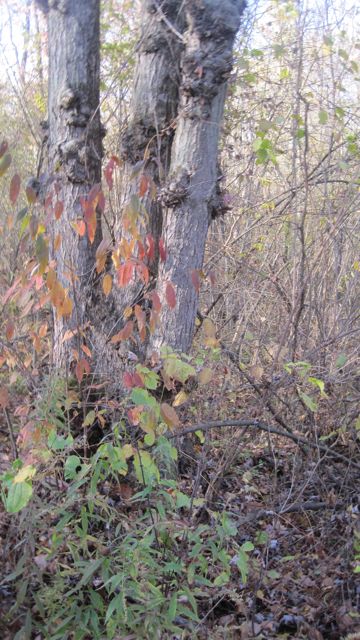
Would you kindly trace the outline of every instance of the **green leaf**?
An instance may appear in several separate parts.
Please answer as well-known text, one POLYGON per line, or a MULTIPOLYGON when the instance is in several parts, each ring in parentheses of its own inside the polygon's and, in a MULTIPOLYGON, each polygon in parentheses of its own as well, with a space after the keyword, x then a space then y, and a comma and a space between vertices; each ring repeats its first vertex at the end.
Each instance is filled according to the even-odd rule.
POLYGON ((73 443, 73 438, 70 433, 66 438, 56 433, 55 429, 50 431, 48 438, 48 447, 53 450, 63 450, 72 445, 73 443))
POLYGON ((325 390, 325 385, 324 381, 315 377, 309 377, 308 380, 309 382, 320 389, 321 395, 321 396, 326 397, 325 390))
POLYGON ((130 398, 132 402, 136 405, 141 406, 149 406, 154 408, 158 406, 156 399, 152 396, 150 394, 147 390, 139 387, 136 387, 132 389, 130 398))
POLYGON ((146 388, 152 390, 156 390, 159 382, 159 377, 157 373, 141 365, 137 365, 136 370, 142 378, 144 382, 146 388))
POLYGON ((31 498, 33 492, 32 485, 27 482, 17 482, 19 483, 12 484, 8 492, 5 503, 5 506, 8 513, 17 513, 27 505, 31 498))
POLYGON ((224 571, 219 574, 213 582, 214 586, 222 586, 228 583, 230 578, 229 574, 228 573, 224 571))
POLYGON ((75 479, 81 469, 82 465, 81 459, 75 455, 70 455, 66 460, 64 467, 64 476, 66 480, 71 480, 75 479))
POLYGON ((318 114, 319 119, 319 123, 322 124, 322 125, 327 123, 328 121, 328 114, 326 111, 322 110, 320 110, 318 114))
POLYGON ((249 552, 254 550, 254 546, 252 542, 251 541, 247 541, 243 543, 241 547, 241 550, 245 552, 249 552))
POLYGON ((340 369, 344 367, 347 361, 347 357, 345 353, 340 353, 336 360, 336 365, 337 369, 340 369))
POLYGON ((134 455, 134 466, 135 472, 137 479, 140 483, 145 483, 145 485, 150 485, 155 481, 160 481, 160 475, 158 467, 149 453, 144 451, 140 451, 134 455))
POLYGON ((191 503, 191 499, 185 494, 180 491, 176 491, 176 508, 179 509, 184 507, 189 508, 191 503))
POLYGON ((241 574, 241 577, 243 584, 246 584, 249 570, 248 562, 248 558, 246 553, 244 550, 240 549, 237 555, 236 562, 238 568, 241 574))
POLYGON ((184 384, 188 379, 190 377, 196 375, 196 370, 192 366, 185 362, 184 362, 176 355, 171 354, 171 355, 165 358, 164 365, 164 371, 167 376, 184 384))
POLYGON ((12 161, 12 157, 11 154, 7 153, 1 157, 0 162, 0 177, 2 177, 10 166, 12 161))
POLYGON ((176 615, 177 609, 177 595, 178 594, 174 593, 170 601, 168 610, 166 615, 167 619, 170 623, 173 622, 174 619, 176 615))
POLYGON ((305 405, 310 411, 315 412, 317 411, 317 404, 314 400, 313 398, 299 390, 298 391, 299 395, 305 405))
POLYGON ((83 426, 90 426, 94 423, 96 416, 95 412, 96 411, 92 410, 86 415, 84 422, 83 421, 83 426))

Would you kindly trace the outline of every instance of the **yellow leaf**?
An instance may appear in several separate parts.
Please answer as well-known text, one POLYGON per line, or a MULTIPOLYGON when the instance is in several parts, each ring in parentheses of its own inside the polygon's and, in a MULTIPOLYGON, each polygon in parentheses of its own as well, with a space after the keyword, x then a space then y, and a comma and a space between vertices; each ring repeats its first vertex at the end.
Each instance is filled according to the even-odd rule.
POLYGON ((203 329, 204 333, 207 338, 215 338, 216 334, 216 329, 214 324, 210 318, 205 318, 203 322, 203 329))
POLYGON ((112 282, 112 277, 110 274, 106 274, 103 279, 102 284, 103 291, 106 297, 107 296, 110 294, 110 293, 112 289, 112 285, 113 281, 112 282))
POLYGON ((36 468, 32 465, 26 465, 17 473, 13 480, 14 485, 15 484, 20 483, 32 478, 36 473, 36 468))
POLYGON ((188 398, 188 394, 183 390, 182 390, 178 392, 174 399, 173 403, 173 407, 181 406, 181 405, 185 403, 188 398))
POLYGON ((133 308, 129 306, 127 306, 124 311, 123 314, 124 319, 128 319, 133 313, 133 308))

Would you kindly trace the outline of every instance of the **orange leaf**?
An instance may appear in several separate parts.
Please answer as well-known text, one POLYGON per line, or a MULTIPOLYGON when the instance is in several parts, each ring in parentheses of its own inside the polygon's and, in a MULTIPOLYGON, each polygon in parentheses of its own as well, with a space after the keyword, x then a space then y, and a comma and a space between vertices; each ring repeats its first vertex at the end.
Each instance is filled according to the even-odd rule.
POLYGON ((170 309, 174 309, 176 305, 176 298, 175 291, 173 286, 169 281, 166 286, 166 290, 165 295, 167 304, 170 309))
POLYGON ((86 346, 88 345, 82 344, 81 347, 82 351, 91 359, 92 355, 90 349, 86 346))
POLYGON ((110 274, 106 274, 103 279, 102 284, 103 291, 106 297, 109 295, 112 289, 112 277, 110 274))
POLYGON ((87 227, 88 238, 90 243, 93 244, 95 238, 97 223, 96 213, 93 216, 86 221, 87 227))
POLYGON ((180 425, 180 421, 174 408, 169 405, 166 403, 162 403, 160 409, 161 416, 164 421, 169 427, 170 429, 173 427, 178 426, 180 425))
POLYGON ((75 368, 75 373, 79 383, 81 383, 82 380, 85 373, 88 374, 90 373, 90 366, 88 362, 85 358, 82 358, 77 364, 75 368))
POLYGON ((44 337, 46 336, 48 328, 48 325, 46 324, 42 324, 39 329, 39 337, 43 338, 44 337))
POLYGON ((13 205, 15 204, 19 194, 21 181, 19 175, 15 174, 12 178, 10 185, 10 200, 13 205))
POLYGON ((86 230, 86 226, 84 220, 78 220, 76 221, 71 223, 71 224, 77 233, 82 237, 85 235, 86 230))
POLYGON ((70 298, 66 296, 64 300, 62 305, 58 311, 60 316, 71 316, 73 308, 73 304, 71 299, 70 298))

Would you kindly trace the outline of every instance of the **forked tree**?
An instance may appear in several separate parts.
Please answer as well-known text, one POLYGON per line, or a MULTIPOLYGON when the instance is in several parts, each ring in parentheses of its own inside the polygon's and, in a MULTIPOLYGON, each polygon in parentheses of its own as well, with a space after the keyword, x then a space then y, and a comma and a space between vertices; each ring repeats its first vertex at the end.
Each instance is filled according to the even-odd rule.
POLYGON ((102 239, 101 216, 105 203, 100 187, 102 162, 102 134, 99 105, 99 0, 52 0, 46 5, 49 40, 49 91, 48 172, 46 206, 50 222, 52 264, 47 279, 54 306, 54 363, 63 368, 85 344, 85 352, 75 356, 87 370, 86 359, 91 352, 92 368, 107 374, 122 370, 116 343, 130 336, 121 329, 132 324, 131 308, 144 339, 144 324, 149 325, 149 309, 146 314, 141 305, 147 296, 152 304, 150 327, 144 340, 148 354, 166 344, 177 350, 188 351, 191 344, 198 303, 197 275, 202 266, 206 239, 211 219, 221 212, 222 202, 218 179, 218 145, 228 78, 232 68, 232 48, 245 6, 244 0, 143 0, 142 31, 137 52, 130 120, 122 139, 122 158, 108 162, 105 172, 110 185, 114 166, 118 161, 126 179, 124 212, 119 211, 111 248, 108 239, 102 239), (113 278, 111 290, 109 277, 104 288, 104 274, 113 278))

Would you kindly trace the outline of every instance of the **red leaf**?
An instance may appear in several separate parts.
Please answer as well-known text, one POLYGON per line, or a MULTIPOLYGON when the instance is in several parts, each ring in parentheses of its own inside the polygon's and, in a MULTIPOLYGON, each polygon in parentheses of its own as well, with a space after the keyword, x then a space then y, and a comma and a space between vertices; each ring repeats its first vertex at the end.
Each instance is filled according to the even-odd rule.
POLYGON ((167 304, 170 309, 174 309, 176 305, 176 296, 175 291, 173 286, 169 281, 166 286, 166 290, 165 295, 167 304))
POLYGON ((139 192, 139 196, 142 197, 146 194, 150 182, 149 177, 144 174, 143 174, 140 179, 139 192))
POLYGON ((165 247, 164 242, 162 238, 160 238, 159 241, 159 252, 161 261, 164 262, 166 261, 166 256, 167 256, 165 247))
POLYGON ((139 387, 145 387, 144 382, 141 376, 136 372, 134 372, 133 376, 134 386, 139 387))
POLYGON ((199 293, 200 289, 200 281, 199 272, 197 269, 193 269, 191 273, 191 277, 192 283, 197 293, 199 293))
POLYGON ((93 186, 88 194, 88 198, 87 198, 89 202, 93 202, 98 195, 100 191, 100 184, 98 183, 94 185, 93 186))
POLYGON ((147 294, 148 299, 150 299, 152 303, 153 309, 157 313, 161 311, 161 307, 162 307, 160 299, 158 293, 154 290, 153 290, 147 294))
POLYGON ((120 287, 124 287, 128 285, 133 275, 134 269, 134 264, 132 261, 128 260, 126 262, 121 265, 117 271, 118 277, 118 283, 120 287))
POLYGON ((10 200, 13 205, 15 204, 19 194, 21 181, 20 176, 16 173, 12 178, 10 186, 10 200))
POLYGON ((136 267, 137 273, 141 280, 146 284, 148 284, 149 280, 149 271, 145 264, 141 262, 139 262, 136 267))
POLYGON ((130 389, 134 387, 135 386, 133 378, 133 374, 129 372, 125 372, 123 376, 123 383, 125 387, 125 388, 130 389))
POLYGON ((54 212, 54 213, 56 220, 59 220, 62 214, 64 209, 64 205, 63 202, 58 200, 55 205, 54 212))
POLYGON ((145 256, 145 249, 143 243, 139 240, 137 241, 138 249, 138 256, 139 260, 143 260, 145 256))
POLYGON ((133 332, 133 325, 134 327, 133 321, 128 321, 122 330, 122 339, 124 340, 128 340, 132 334, 133 332))
POLYGON ((102 212, 105 210, 105 197, 103 191, 101 190, 98 195, 98 206, 102 212))
POLYGON ((148 234, 146 237, 146 246, 147 244, 146 254, 148 258, 150 261, 154 259, 155 251, 154 243, 154 239, 152 235, 148 234))
POLYGON ((116 156, 112 156, 109 161, 104 171, 105 178, 109 189, 111 191, 113 187, 113 174, 115 167, 115 165, 119 166, 120 165, 120 161, 118 157, 116 156))
POLYGON ((1 144, 0 145, 0 158, 5 154, 8 149, 8 145, 7 141, 3 140, 1 144))

